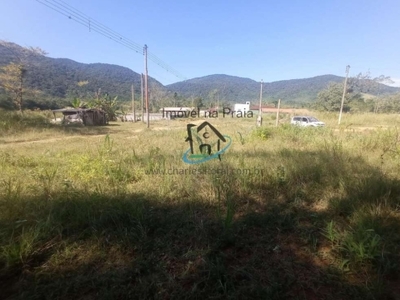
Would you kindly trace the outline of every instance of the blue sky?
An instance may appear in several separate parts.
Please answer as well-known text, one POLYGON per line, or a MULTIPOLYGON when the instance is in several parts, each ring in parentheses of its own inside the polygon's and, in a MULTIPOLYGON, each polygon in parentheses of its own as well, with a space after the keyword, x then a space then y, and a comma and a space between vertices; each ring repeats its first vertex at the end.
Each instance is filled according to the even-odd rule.
MULTIPOLYGON (((214 74, 225 74, 249 78, 266 82, 316 76, 326 74, 345 75, 346 65, 350 65, 350 76, 370 70, 372 76, 386 75, 400 81, 400 0, 325 0, 288 0, 272 1, 248 0, 244 1, 194 0, 147 0, 143 1, 129 0, 101 1, 97 0, 61 0, 140 45, 147 44, 152 53, 189 79, 214 74)), ((143 72, 143 56, 69 19, 35 0, 0 0, 0 39, 26 46, 37 46, 47 51, 49 57, 63 57, 86 63, 107 63, 125 66, 139 73, 143 72)), ((148 73, 165 85, 182 80, 149 60, 148 73)), ((58 0, 40 0, 53 2, 58 0)))

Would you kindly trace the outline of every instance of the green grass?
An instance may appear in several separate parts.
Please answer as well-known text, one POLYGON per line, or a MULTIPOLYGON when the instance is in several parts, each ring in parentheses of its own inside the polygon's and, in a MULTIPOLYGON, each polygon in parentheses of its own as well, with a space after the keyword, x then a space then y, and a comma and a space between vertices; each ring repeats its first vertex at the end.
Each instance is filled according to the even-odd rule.
POLYGON ((343 127, 336 126, 337 115, 322 114, 317 116, 331 125, 324 128, 298 128, 283 124, 276 128, 265 120, 263 128, 255 128, 255 119, 208 119, 222 133, 231 136, 233 144, 221 159, 194 166, 183 164, 181 157, 188 147, 186 142, 186 121, 155 121, 148 130, 143 123, 115 123, 105 127, 59 127, 47 124, 46 116, 32 112, 22 117, 9 113, 2 119, 9 125, 0 129, 0 288, 3 298, 16 299, 267 299, 396 299, 400 267, 399 263, 400 227, 399 217, 400 197, 398 116, 393 115, 343 116, 343 127), (180 175, 178 171, 192 168, 203 171, 219 168, 220 173, 180 175), (373 127, 377 128, 359 131, 358 127, 373 127), (160 170, 174 171, 169 174, 156 173, 160 170))

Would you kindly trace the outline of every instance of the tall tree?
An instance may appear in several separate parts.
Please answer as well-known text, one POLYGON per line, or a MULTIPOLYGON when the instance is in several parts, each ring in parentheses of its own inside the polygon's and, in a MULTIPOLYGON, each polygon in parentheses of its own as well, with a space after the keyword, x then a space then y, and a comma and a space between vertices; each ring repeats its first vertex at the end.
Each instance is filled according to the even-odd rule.
POLYGON ((381 83, 382 84, 388 84, 393 83, 393 82, 389 76, 381 75, 377 77, 372 77, 370 71, 368 71, 364 73, 360 73, 354 77, 350 77, 348 81, 348 89, 351 91, 349 92, 356 91, 364 93, 371 93, 375 94, 379 92, 382 87, 381 83))
MULTIPOLYGON (((318 93, 317 100, 315 107, 317 109, 327 111, 337 112, 340 108, 343 91, 343 83, 331 83, 328 87, 318 93)), ((366 111, 370 109, 369 105, 365 101, 361 93, 360 92, 356 92, 351 88, 347 88, 345 98, 343 109, 344 112, 353 111, 366 111)))
MULTIPOLYGON (((371 103, 372 99, 368 101, 363 98, 369 96, 364 94, 379 94, 380 90, 383 86, 382 83, 390 83, 391 81, 390 77, 382 75, 378 77, 373 78, 369 71, 365 73, 360 73, 357 75, 348 79, 348 80, 343 111, 371 111, 375 110, 377 112, 382 105, 379 105, 380 97, 375 97, 373 101, 375 102, 375 109, 372 108, 371 103)), ((318 94, 315 108, 327 111, 339 111, 340 107, 343 90, 343 83, 330 83, 328 87, 322 90, 318 94)))
MULTIPOLYGON (((343 91, 343 83, 331 83, 328 87, 318 93, 316 105, 317 109, 328 111, 339 111, 341 104, 341 99, 343 91)), ((342 111, 349 111, 348 101, 349 103, 349 93, 346 93, 345 100, 345 104, 342 111)))
POLYGON ((26 73, 26 69, 22 63, 12 63, 0 68, 0 85, 4 90, 10 94, 13 100, 14 104, 19 111, 22 112, 23 103, 24 87, 24 78, 26 73))
POLYGON ((385 105, 382 103, 383 99, 381 94, 383 85, 381 84, 389 84, 393 82, 389 76, 381 75, 377 77, 372 77, 370 71, 364 73, 360 73, 356 76, 349 79, 349 89, 351 93, 355 91, 361 93, 374 94, 378 96, 374 98, 374 106, 373 111, 376 113, 380 112, 382 107, 385 105))
POLYGON ((0 40, 0 45, 5 47, 6 51, 11 58, 11 62, 7 65, 0 68, 0 87, 4 89, 11 97, 16 108, 21 112, 22 112, 24 101, 24 96, 28 95, 33 96, 38 93, 38 91, 31 89, 26 88, 24 84, 25 77, 27 72, 30 67, 28 61, 29 56, 35 55, 39 55, 43 56, 49 54, 42 49, 38 47, 23 48, 20 50, 13 45, 0 40))

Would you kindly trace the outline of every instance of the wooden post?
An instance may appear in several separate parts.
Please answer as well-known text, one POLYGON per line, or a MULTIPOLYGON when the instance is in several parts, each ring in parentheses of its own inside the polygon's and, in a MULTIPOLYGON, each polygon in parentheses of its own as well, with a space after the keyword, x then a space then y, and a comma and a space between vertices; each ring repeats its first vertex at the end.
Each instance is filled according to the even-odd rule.
POLYGON ((134 87, 133 83, 131 87, 132 97, 132 108, 133 118, 133 122, 136 122, 135 104, 134 99, 134 87))
POLYGON ((263 84, 263 80, 261 79, 260 95, 259 106, 259 114, 257 118, 257 125, 259 128, 262 124, 262 96, 263 84))
POLYGON ((344 84, 344 88, 342 97, 340 111, 339 115, 338 124, 340 125, 342 113, 346 91, 347 85, 348 74, 349 72, 350 67, 349 64, 346 68, 346 76, 344 84))
POLYGON ((143 123, 145 122, 144 117, 144 89, 143 85, 144 83, 143 76, 143 72, 141 75, 141 119, 143 123))
POLYGON ((275 126, 278 127, 279 120, 279 116, 280 106, 281 99, 278 100, 278 105, 276 117, 276 122, 275 126))
POLYGON ((147 57, 147 45, 145 45, 144 47, 144 51, 145 69, 145 78, 144 82, 145 90, 146 110, 146 115, 147 127, 148 129, 150 125, 149 120, 149 107, 148 88, 148 76, 147 57))

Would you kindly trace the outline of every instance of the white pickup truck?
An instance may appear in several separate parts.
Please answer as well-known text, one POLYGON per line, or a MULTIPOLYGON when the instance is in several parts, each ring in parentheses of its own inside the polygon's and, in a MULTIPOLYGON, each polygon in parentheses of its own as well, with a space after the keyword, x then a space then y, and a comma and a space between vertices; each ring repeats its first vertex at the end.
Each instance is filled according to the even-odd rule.
POLYGON ((320 127, 325 126, 325 123, 320 121, 314 117, 310 116, 293 116, 291 120, 291 124, 293 125, 307 127, 320 127))

